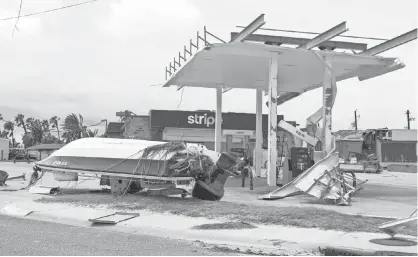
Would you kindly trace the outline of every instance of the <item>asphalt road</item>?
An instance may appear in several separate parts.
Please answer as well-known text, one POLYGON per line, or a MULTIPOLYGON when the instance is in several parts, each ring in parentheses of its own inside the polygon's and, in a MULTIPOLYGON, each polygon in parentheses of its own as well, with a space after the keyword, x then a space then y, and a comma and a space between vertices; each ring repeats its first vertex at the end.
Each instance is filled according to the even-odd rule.
POLYGON ((33 220, 16 218, 0 215, 0 256, 23 255, 43 256, 48 255, 52 256, 73 255, 81 256, 92 255, 105 255, 109 256, 122 255, 133 255, 137 256, 144 255, 177 255, 175 256, 204 255, 239 255, 228 252, 217 251, 209 249, 184 241, 164 239, 155 237, 121 233, 89 228, 85 228, 46 222, 33 220))

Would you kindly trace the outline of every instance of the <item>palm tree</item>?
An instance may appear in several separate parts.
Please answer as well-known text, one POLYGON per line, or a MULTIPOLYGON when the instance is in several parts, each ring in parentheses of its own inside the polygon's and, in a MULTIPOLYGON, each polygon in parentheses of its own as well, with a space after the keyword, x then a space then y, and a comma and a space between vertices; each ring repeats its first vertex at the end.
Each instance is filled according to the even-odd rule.
POLYGON ((13 148, 15 144, 14 135, 14 130, 15 124, 11 121, 7 121, 4 125, 4 130, 6 130, 8 134, 9 138, 10 136, 12 140, 12 144, 13 148))
POLYGON ((0 138, 8 138, 8 132, 5 130, 1 131, 0 129, 0 138))
POLYGON ((72 141, 78 139, 82 138, 86 133, 87 127, 83 125, 83 118, 81 114, 77 115, 73 113, 68 115, 65 119, 63 124, 62 125, 62 129, 64 130, 63 137, 67 143, 72 141))
POLYGON ((26 124, 28 129, 28 133, 24 134, 22 138, 22 142, 24 143, 25 147, 28 147, 41 143, 44 137, 45 133, 44 128, 41 121, 38 119, 29 118, 27 119, 26 120, 26 124))
POLYGON ((60 133, 58 123, 58 121, 61 119, 56 116, 52 116, 54 117, 51 117, 49 121, 51 125, 51 126, 54 130, 56 127, 58 134, 58 139, 60 142, 60 133))
POLYGON ((96 129, 92 131, 91 129, 87 129, 85 135, 88 137, 97 137, 98 135, 98 129, 96 129))
POLYGON ((42 129, 45 133, 50 133, 50 126, 49 121, 45 119, 46 120, 43 120, 41 121, 42 129))
POLYGON ((15 118, 15 122, 17 127, 22 127, 24 131, 24 134, 28 133, 27 132, 26 124, 25 123, 24 119, 24 115, 19 113, 15 118))

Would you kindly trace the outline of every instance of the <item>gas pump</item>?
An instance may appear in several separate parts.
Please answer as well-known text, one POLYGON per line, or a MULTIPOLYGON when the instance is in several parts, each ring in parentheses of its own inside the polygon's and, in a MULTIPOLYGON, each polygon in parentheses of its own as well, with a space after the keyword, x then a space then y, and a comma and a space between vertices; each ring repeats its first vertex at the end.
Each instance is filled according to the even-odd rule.
POLYGON ((295 127, 285 121, 281 120, 278 125, 283 129, 287 131, 296 137, 302 140, 307 143, 308 147, 294 147, 290 148, 290 154, 287 148, 288 146, 286 142, 286 155, 283 154, 283 150, 284 142, 281 143, 282 147, 282 150, 278 149, 278 153, 282 152, 282 156, 278 156, 278 160, 281 160, 280 164, 278 164, 277 179, 277 185, 284 185, 291 181, 313 165, 313 153, 310 148, 314 147, 317 143, 318 139, 310 136, 306 133, 301 131, 295 127), (280 157, 284 156, 284 158, 280 157))
POLYGON ((304 147, 292 147, 291 150, 291 163, 292 179, 296 178, 298 176, 306 170, 312 166, 312 157, 310 153, 309 154, 309 149, 304 147))

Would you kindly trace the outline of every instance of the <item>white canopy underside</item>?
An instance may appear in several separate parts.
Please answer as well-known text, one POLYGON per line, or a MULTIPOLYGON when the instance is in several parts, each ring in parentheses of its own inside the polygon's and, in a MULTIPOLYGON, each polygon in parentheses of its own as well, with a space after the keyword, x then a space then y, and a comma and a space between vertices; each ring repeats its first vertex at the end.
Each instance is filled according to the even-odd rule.
POLYGON ((163 87, 174 86, 216 88, 220 87, 253 89, 260 88, 268 91, 269 83, 269 70, 271 57, 275 54, 279 54, 278 59, 278 89, 279 93, 288 92, 304 92, 321 86, 326 66, 324 62, 317 54, 330 60, 334 77, 340 80, 377 73, 383 69, 395 63, 396 58, 386 58, 374 56, 363 56, 351 54, 280 47, 248 42, 244 43, 216 44, 201 50, 185 63, 169 78, 163 87))

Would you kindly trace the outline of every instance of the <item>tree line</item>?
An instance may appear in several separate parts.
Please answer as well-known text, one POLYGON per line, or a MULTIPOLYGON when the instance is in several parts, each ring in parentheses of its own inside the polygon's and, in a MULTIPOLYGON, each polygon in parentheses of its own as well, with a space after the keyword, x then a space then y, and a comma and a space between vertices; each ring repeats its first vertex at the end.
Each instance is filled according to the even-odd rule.
MULTIPOLYGON (((4 120, 0 113, 0 120, 4 121, 3 130, 0 129, 0 138, 9 138, 11 147, 19 147, 19 143, 15 141, 14 131, 16 127, 21 127, 24 131, 22 138, 22 142, 25 148, 39 144, 63 143, 65 144, 80 138, 89 137, 98 137, 98 129, 91 130, 89 127, 83 124, 83 116, 80 114, 77 115, 73 113, 67 115, 63 123, 59 124, 60 117, 54 116, 49 119, 36 119, 31 117, 25 118, 23 114, 19 113, 13 120, 4 120), (53 136, 52 132, 57 133, 53 136)), ((104 135, 100 136, 104 138, 104 135)))

